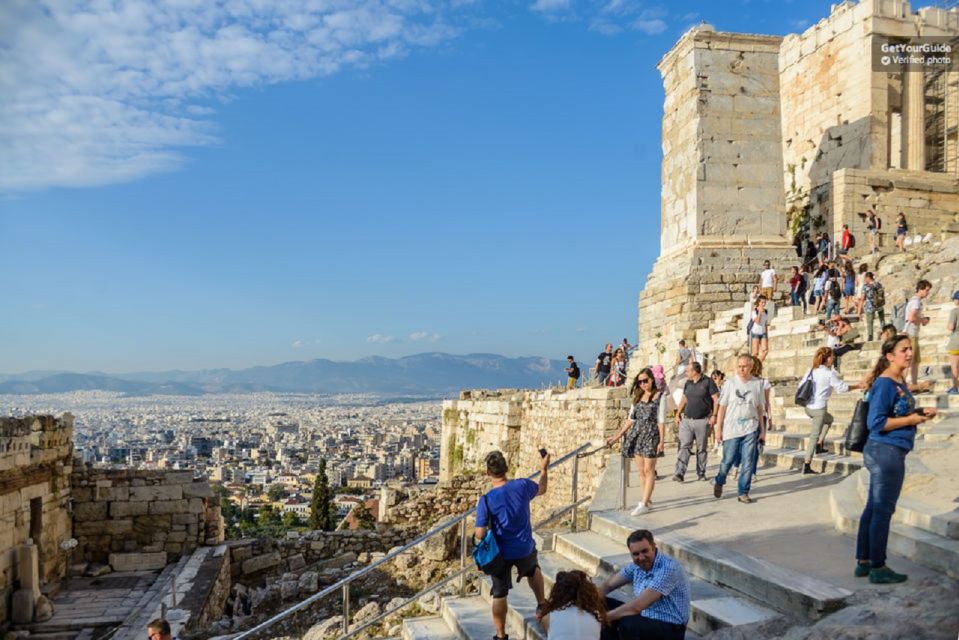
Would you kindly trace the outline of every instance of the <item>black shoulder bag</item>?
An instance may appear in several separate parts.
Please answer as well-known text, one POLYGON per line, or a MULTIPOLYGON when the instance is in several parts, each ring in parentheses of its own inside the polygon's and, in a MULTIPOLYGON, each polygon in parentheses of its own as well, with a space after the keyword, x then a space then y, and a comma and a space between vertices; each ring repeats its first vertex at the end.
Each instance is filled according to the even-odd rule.
POLYGON ((801 382, 797 389, 794 399, 796 405, 804 407, 808 405, 812 401, 814 393, 814 383, 812 375, 813 372, 811 368, 807 375, 801 382))

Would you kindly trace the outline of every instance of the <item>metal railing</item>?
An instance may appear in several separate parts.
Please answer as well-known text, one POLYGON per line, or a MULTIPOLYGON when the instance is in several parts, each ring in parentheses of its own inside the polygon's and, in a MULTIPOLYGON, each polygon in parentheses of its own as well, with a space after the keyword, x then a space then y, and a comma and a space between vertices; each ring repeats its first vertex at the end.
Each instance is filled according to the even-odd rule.
MULTIPOLYGON (((459 595, 465 595, 467 574, 477 570, 469 565, 469 551, 468 518, 477 511, 474 507, 434 528, 380 559, 340 580, 255 626, 232 637, 232 640, 244 640, 255 637, 267 629, 318 601, 339 591, 342 595, 343 623, 343 632, 338 640, 345 640, 378 623, 385 618, 392 615, 428 594, 459 578, 459 595), (350 612, 350 584, 417 546, 457 525, 459 525, 460 549, 460 566, 458 570, 406 599, 402 603, 351 629, 349 620, 350 612)), ((577 529, 578 508, 590 500, 591 496, 579 498, 579 460, 607 448, 605 444, 591 448, 592 443, 586 443, 567 453, 549 465, 550 470, 572 460, 570 502, 560 507, 547 518, 535 524, 533 528, 538 529, 571 512, 570 529, 574 533, 577 529)), ((542 473, 538 471, 527 478, 534 480, 542 473)))

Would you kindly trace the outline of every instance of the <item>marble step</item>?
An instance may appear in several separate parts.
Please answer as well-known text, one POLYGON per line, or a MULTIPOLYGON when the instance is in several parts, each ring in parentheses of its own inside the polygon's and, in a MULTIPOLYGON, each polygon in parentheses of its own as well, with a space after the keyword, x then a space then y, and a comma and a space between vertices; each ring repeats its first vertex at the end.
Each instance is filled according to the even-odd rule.
MULTIPOLYGON (((657 536, 657 546, 682 563, 688 574, 714 584, 720 585, 755 599, 791 617, 807 620, 815 620, 842 607, 852 592, 823 581, 761 559, 749 556, 717 544, 701 542, 675 532, 670 532, 657 536)), ((624 540, 635 529, 635 520, 622 511, 593 512, 591 530, 616 540, 624 540)))
MULTIPOLYGON (((959 578, 959 540, 943 537, 910 525, 893 522, 890 528, 887 546, 888 550, 930 568, 947 574, 954 578, 959 578)), ((836 529, 845 534, 855 537, 858 531, 859 519, 864 507, 857 488, 858 479, 850 476, 830 489, 830 506, 836 529)))
MULTIPOLYGON (((768 431, 766 435, 766 447, 773 449, 791 449, 804 452, 809 439, 807 422, 806 427, 806 433, 791 431, 768 431)), ((828 433, 824 443, 827 454, 842 455, 843 451, 844 435, 835 423, 828 433)), ((851 452, 850 455, 861 455, 851 452)))
MULTIPOLYGON (((816 454, 811 464, 811 468, 818 473, 848 475, 857 471, 864 465, 860 454, 845 456, 841 456, 834 453, 816 454)), ((778 448, 766 447, 760 457, 760 463, 768 466, 772 466, 783 469, 802 470, 804 462, 804 450, 785 448, 778 448)))
MULTIPOLYGON (((763 606, 742 594, 718 586, 692 576, 688 576, 690 585, 690 619, 688 628, 694 632, 704 635, 721 628, 743 625, 770 619, 779 616, 778 612, 763 606)), ((624 543, 593 532, 588 531, 557 536, 557 551, 588 573, 594 576, 598 584, 611 573, 617 572, 632 562, 624 543)), ((632 597, 628 585, 612 595, 625 601, 632 597)), ((544 574, 552 569, 544 567, 544 574)))
MULTIPOLYGON (((959 539, 959 507, 947 512, 943 512, 922 501, 922 495, 919 491, 912 494, 900 496, 893 516, 893 520, 946 538, 959 539)), ((857 491, 861 503, 865 504, 868 496, 869 478, 868 471, 863 470, 855 474, 857 491)), ((933 481, 935 478, 916 478, 913 467, 907 466, 907 481, 903 488, 933 481)))
POLYGON ((401 638, 404 640, 458 640, 459 636, 454 633, 444 619, 439 616, 431 616, 427 617, 409 618, 403 621, 401 638))

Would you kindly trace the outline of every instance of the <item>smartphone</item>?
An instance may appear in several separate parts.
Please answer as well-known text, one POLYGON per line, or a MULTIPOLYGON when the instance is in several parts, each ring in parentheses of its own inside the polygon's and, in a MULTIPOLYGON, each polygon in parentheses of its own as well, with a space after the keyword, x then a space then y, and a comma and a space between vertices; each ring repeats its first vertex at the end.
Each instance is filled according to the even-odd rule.
POLYGON ((547 455, 547 450, 544 448, 540 448, 539 451, 540 456, 544 459, 547 455))

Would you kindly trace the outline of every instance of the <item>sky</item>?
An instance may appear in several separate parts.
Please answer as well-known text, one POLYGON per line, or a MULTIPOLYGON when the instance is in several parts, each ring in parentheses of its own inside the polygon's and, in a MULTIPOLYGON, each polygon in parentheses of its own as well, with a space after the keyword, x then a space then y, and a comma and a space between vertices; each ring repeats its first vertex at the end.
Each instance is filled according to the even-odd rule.
POLYGON ((636 340, 638 295, 659 251, 662 84, 655 64, 687 29, 705 20, 720 30, 779 35, 803 30, 829 13, 829 2, 717 1, 642 3, 625 0, 542 0, 510 2, 395 0, 90 0, 7 0, 0 4, 0 259, 0 373, 57 370, 118 372, 251 366, 317 358, 343 360, 434 351, 593 359, 606 341, 636 340))

